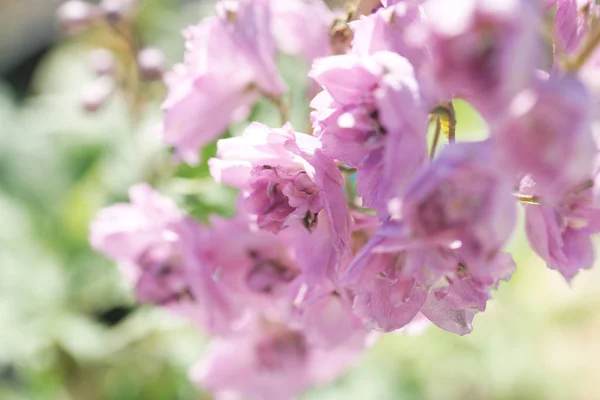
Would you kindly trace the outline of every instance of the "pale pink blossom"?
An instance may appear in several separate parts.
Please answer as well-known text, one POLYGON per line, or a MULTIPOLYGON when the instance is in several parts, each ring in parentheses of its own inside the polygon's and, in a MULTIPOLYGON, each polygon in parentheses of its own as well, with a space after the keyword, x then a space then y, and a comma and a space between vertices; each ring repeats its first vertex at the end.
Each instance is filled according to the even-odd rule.
POLYGON ((235 2, 222 1, 217 4, 218 15, 206 19, 196 26, 188 28, 185 32, 187 50, 184 63, 177 65, 165 78, 169 91, 163 106, 165 113, 163 138, 166 144, 174 147, 179 158, 190 163, 198 163, 200 148, 221 136, 231 122, 246 118, 253 103, 263 94, 275 98, 281 96, 285 90, 285 86, 278 74, 275 62, 276 49, 270 28, 269 0, 240 0, 235 2))
POLYGON ((211 173, 215 180, 242 190, 248 212, 256 216, 259 228, 275 233, 287 229, 294 238, 294 246, 299 257, 298 261, 308 280, 321 278, 326 275, 335 281, 335 274, 348 248, 350 218, 342 187, 343 179, 335 163, 322 152, 321 143, 317 137, 295 132, 289 124, 279 129, 271 129, 262 124, 254 123, 241 136, 218 141, 217 158, 209 160, 211 173))
POLYGON ((202 259, 202 247, 206 237, 206 230, 189 217, 179 211, 173 201, 157 193, 149 185, 138 185, 130 189, 131 203, 116 204, 100 211, 90 226, 90 241, 94 249, 106 255, 119 263, 126 278, 135 290, 137 299, 141 302, 164 306, 190 319, 211 332, 228 332, 231 324, 239 315, 212 277, 212 267, 202 259))
POLYGON ((256 321, 244 334, 231 338, 214 340, 208 348, 203 358, 192 370, 190 374, 193 381, 219 396, 234 395, 251 400, 286 400, 291 399, 312 385, 324 384, 335 379, 352 365, 358 354, 365 346, 364 341, 339 343, 337 347, 324 350, 310 345, 302 331, 294 330, 273 322, 265 321, 256 321))

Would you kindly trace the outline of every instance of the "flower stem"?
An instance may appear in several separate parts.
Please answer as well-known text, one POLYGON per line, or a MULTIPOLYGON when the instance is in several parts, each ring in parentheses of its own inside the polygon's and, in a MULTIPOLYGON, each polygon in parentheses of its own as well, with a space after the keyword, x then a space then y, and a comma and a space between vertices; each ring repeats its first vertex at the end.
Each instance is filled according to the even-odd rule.
POLYGON ((356 203, 356 197, 354 193, 354 189, 352 185, 352 175, 356 173, 357 169, 346 167, 347 166, 338 165, 338 167, 343 176, 344 182, 344 187, 346 202, 350 210, 355 210, 359 209, 356 203))
POLYGON ((448 134, 448 139, 450 143, 455 143, 456 127, 457 123, 455 111, 452 102, 448 102, 446 106, 449 113, 448 114, 449 129, 448 134))
POLYGON ((431 115, 438 117, 441 125, 441 130, 447 137, 450 143, 454 143, 456 138, 456 127, 457 123, 455 111, 452 102, 447 102, 449 103, 444 103, 438 106, 431 111, 431 115))
POLYGON ((434 136, 430 151, 430 159, 433 159, 435 154, 439 139, 441 131, 441 126, 440 119, 438 116, 436 119, 436 124, 434 136))
POLYGON ((357 169, 345 166, 346 165, 338 165, 338 168, 342 173, 347 174, 352 174, 357 172, 357 169))
POLYGON ((137 61, 137 55, 142 47, 132 20, 130 18, 120 22, 115 22, 107 21, 106 23, 113 34, 123 42, 128 50, 125 53, 129 59, 130 66, 126 66, 122 76, 118 82, 121 88, 132 113, 133 121, 134 125, 138 123, 141 118, 143 103, 141 88, 141 75, 137 61))
POLYGON ((540 205, 542 204, 540 199, 536 196, 531 195, 527 195, 519 193, 513 193, 513 194, 518 201, 525 204, 540 205))
POLYGON ((289 107, 283 96, 276 97, 266 94, 264 95, 274 104, 278 111, 280 116, 281 123, 282 125, 286 124, 289 120, 289 107))

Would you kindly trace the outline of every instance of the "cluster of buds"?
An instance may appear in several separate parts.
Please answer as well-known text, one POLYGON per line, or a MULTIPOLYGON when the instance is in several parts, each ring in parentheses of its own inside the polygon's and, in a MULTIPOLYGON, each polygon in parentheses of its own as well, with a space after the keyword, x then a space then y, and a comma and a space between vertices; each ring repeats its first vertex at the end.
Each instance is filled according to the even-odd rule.
MULTIPOLYGON (((595 262, 591 236, 600 231, 599 116, 597 111, 600 31, 599 7, 591 0, 406 0, 362 1, 348 14, 331 12, 321 0, 223 0, 217 3, 216 15, 185 31, 186 59, 164 77, 169 91, 164 103, 163 142, 174 149, 175 160, 193 163, 207 162, 214 180, 240 190, 235 219, 215 217, 205 226, 178 209, 174 202, 143 183, 130 189, 131 202, 102 209, 90 228, 92 247, 118 262, 140 302, 162 306, 187 318, 216 337, 191 377, 217 396, 263 400, 289 400, 308 387, 330 381, 347 369, 378 332, 396 331, 428 321, 449 332, 463 335, 471 332, 474 316, 483 310, 501 281, 508 281, 516 268, 511 256, 503 250, 515 227, 519 204, 525 209, 527 235, 532 249, 568 281, 595 262), (253 121, 241 136, 219 139, 233 122, 246 119, 253 105, 262 97, 275 101, 284 119, 286 86, 276 67, 277 50, 302 56, 311 66, 311 134, 296 132, 290 123, 275 128, 253 121), (453 100, 467 100, 487 121, 491 137, 481 142, 461 142, 453 100), (551 32, 554 65, 544 71, 544 32, 551 32), (216 157, 201 161, 201 148, 218 139, 216 157), (334 40, 341 22, 351 30, 344 41, 334 40)), ((97 54, 100 75, 111 70, 108 53, 97 54)))
POLYGON ((80 0, 69 0, 60 6, 58 10, 58 19, 65 31, 70 34, 76 34, 91 28, 108 29, 110 33, 123 43, 126 54, 117 54, 108 48, 97 48, 92 51, 89 58, 90 67, 97 77, 82 88, 81 103, 84 109, 89 112, 94 112, 102 108, 117 90, 123 91, 134 110, 139 108, 140 98, 139 87, 129 83, 141 81, 147 82, 162 81, 166 62, 165 56, 161 50, 153 47, 146 47, 140 42, 134 26, 137 0, 104 0, 97 4, 93 4, 80 0), (134 66, 132 73, 129 64, 134 66))
POLYGON ((63 27, 70 32, 76 32, 88 28, 91 24, 103 20, 113 23, 121 21, 127 18, 135 8, 137 0, 102 0, 99 5, 94 4, 81 0, 68 0, 59 7, 58 12, 58 18, 63 27))

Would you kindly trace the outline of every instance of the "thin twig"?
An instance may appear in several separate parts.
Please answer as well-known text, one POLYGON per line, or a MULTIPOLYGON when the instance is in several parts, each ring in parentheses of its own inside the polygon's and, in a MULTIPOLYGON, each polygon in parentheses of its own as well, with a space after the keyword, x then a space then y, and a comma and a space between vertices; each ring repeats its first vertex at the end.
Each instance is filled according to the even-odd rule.
POLYGON ((447 108, 449 112, 449 134, 448 138, 450 143, 454 143, 455 141, 456 131, 456 127, 457 123, 455 111, 452 102, 448 102, 447 104, 447 108))
POLYGON ((438 116, 436 119, 436 124, 434 136, 430 151, 430 159, 433 159, 435 154, 439 139, 441 131, 441 126, 440 119, 438 116))
POLYGON ((269 100, 277 109, 279 113, 281 122, 282 125, 286 124, 289 120, 289 105, 285 100, 283 96, 276 97, 271 95, 267 93, 263 93, 263 96, 269 100))
POLYGON ((288 104, 283 97, 282 95, 281 97, 275 98, 274 101, 279 113, 282 125, 287 123, 289 120, 289 108, 288 104))
POLYGON ((455 111, 452 102, 447 102, 449 103, 444 103, 436 107, 431 111, 431 115, 438 117, 441 123, 448 123, 447 132, 442 126, 442 131, 447 137, 450 143, 454 143, 456 139, 456 129, 457 121, 455 111))
POLYGON ((137 33, 131 20, 126 20, 128 32, 122 31, 120 23, 107 21, 107 24, 113 33, 123 41, 130 51, 126 52, 134 69, 130 70, 128 66, 125 67, 125 73, 129 76, 124 76, 121 82, 121 86, 125 95, 125 97, 130 106, 133 113, 134 122, 137 123, 141 117, 142 105, 141 80, 141 74, 139 66, 137 62, 137 55, 141 48, 139 39, 137 37, 137 33), (132 70, 133 74, 127 74, 132 70))

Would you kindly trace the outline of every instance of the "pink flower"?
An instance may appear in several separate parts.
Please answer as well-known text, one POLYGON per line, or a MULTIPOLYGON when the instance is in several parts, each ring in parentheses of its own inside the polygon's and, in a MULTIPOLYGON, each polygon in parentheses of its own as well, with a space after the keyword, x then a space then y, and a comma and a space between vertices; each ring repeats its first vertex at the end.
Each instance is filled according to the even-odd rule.
POLYGON ((275 314, 282 317, 290 314, 293 300, 297 290, 295 282, 301 273, 291 248, 282 238, 264 230, 259 230, 254 221, 241 206, 235 219, 227 219, 216 217, 211 218, 211 225, 207 233, 207 240, 203 243, 202 250, 204 262, 211 266, 212 274, 219 288, 227 294, 236 309, 247 315, 275 314))
MULTIPOLYGON (((594 261, 594 251, 590 236, 600 231, 600 210, 592 204, 592 196, 591 189, 575 189, 569 193, 559 202, 555 206, 544 204, 539 205, 531 204, 524 205, 526 212, 526 230, 531 246, 536 253, 546 261, 549 268, 559 271, 569 282, 580 270, 590 268, 594 261)), ((537 192, 536 183, 529 177, 525 177, 521 184, 520 193, 536 196, 537 192)))
POLYGON ((392 229, 385 229, 364 248, 363 258, 357 258, 357 263, 352 265, 349 273, 342 282, 350 282, 356 293, 354 308, 367 324, 377 330, 390 331, 405 327, 419 312, 442 329, 462 335, 469 333, 472 329, 472 320, 476 313, 485 310, 487 300, 491 298, 489 290, 496 289, 500 280, 508 280, 514 271, 514 264, 508 254, 498 253, 486 261, 485 274, 473 275, 467 264, 460 260, 454 252, 438 247, 424 246, 416 246, 406 234, 406 230, 398 226, 392 229), (392 236, 393 231, 400 236, 392 236))
POLYGON ((592 100, 581 83, 570 77, 539 79, 528 89, 522 92, 513 100, 506 118, 492 125, 492 129, 505 159, 505 165, 510 166, 515 174, 531 174, 537 185, 537 194, 549 200, 562 196, 563 192, 588 177, 592 170, 595 155, 597 151, 590 130, 592 114, 592 100))
POLYGON ((500 1, 478 0, 451 1, 441 0, 430 0, 424 4, 428 33, 422 43, 430 49, 433 59, 428 72, 430 85, 439 91, 438 97, 445 102, 455 96, 464 98, 470 102, 486 116, 496 115, 513 95, 524 88, 533 76, 541 51, 538 41, 538 24, 539 16, 535 7, 527 0, 506 0, 500 1))
POLYGON ((169 91, 163 106, 165 113, 163 138, 167 144, 175 147, 178 157, 190 163, 198 163, 199 148, 221 136, 232 121, 246 117, 252 104, 263 93, 272 97, 279 97, 286 89, 277 72, 275 61, 275 45, 270 29, 270 18, 268 0, 240 0, 236 2, 222 1, 217 5, 218 16, 205 19, 200 25, 189 28, 185 32, 187 52, 184 63, 176 66, 166 78, 169 91))
POLYGON ((423 258, 423 253, 419 251, 393 252, 383 252, 376 249, 385 239, 378 236, 365 245, 356 256, 343 278, 342 283, 352 289, 355 295, 353 310, 363 321, 367 328, 385 332, 393 331, 401 328, 408 324, 417 314, 426 300, 428 288, 418 283, 416 279, 408 271, 422 268, 423 258))
POLYGON ((513 179, 508 179, 493 156, 493 141, 454 144, 445 149, 441 155, 418 174, 402 196, 400 214, 412 232, 413 238, 425 244, 433 244, 455 250, 461 259, 466 262, 474 275, 486 273, 487 261, 498 252, 511 234, 516 222, 516 202, 511 193, 513 179))
POLYGON ((92 246, 112 259, 124 261, 133 261, 139 258, 146 249, 154 245, 164 243, 170 227, 179 223, 186 218, 178 209, 172 200, 157 193, 147 184, 141 184, 131 188, 128 192, 132 203, 123 203, 114 205, 100 211, 92 223, 90 229, 90 241, 92 246))
POLYGON ((291 399, 312 385, 325 383, 335 379, 351 365, 360 351, 364 348, 364 342, 351 342, 341 343, 333 349, 322 350, 310 345, 303 332, 290 329, 278 324, 265 321, 259 321, 250 326, 245 333, 229 339, 216 339, 210 345, 202 361, 192 369, 191 376, 194 382, 218 395, 236 395, 251 400, 284 400, 291 399))
POLYGON ((328 349, 337 347, 340 343, 364 341, 368 333, 362 322, 355 314, 352 309, 354 295, 347 290, 335 288, 332 284, 325 283, 311 289, 306 286, 300 290, 307 289, 306 295, 296 299, 290 326, 303 331, 309 343, 319 348, 328 349))
POLYGON ((357 192, 363 199, 363 204, 385 214, 387 208, 386 201, 405 185, 414 171, 427 159, 426 140, 428 106, 424 104, 413 69, 407 60, 392 52, 379 52, 363 59, 353 55, 334 56, 319 60, 313 66, 311 75, 325 90, 312 100, 311 107, 315 109, 311 116, 316 134, 323 142, 323 150, 327 155, 357 169, 357 192))
POLYGON ((419 36, 424 34, 424 16, 421 7, 414 2, 398 2, 397 6, 388 5, 367 16, 363 15, 357 20, 349 24, 354 32, 354 38, 352 44, 352 53, 364 57, 380 51, 389 51, 397 53, 410 61, 414 68, 418 71, 427 57, 427 48, 421 45, 419 36))
POLYGON ((299 55, 310 64, 316 58, 328 56, 331 52, 329 31, 334 19, 334 14, 322 0, 271 0, 272 18, 272 31, 278 47, 283 52, 299 55))
POLYGON ((490 290, 497 288, 500 280, 508 280, 516 268, 511 256, 505 253, 499 253, 489 260, 487 270, 491 273, 486 277, 474 277, 463 263, 459 265, 455 273, 445 275, 430 292, 421 311, 428 319, 439 327, 447 331, 461 335, 469 334, 472 330, 472 321, 476 313, 485 311, 487 300, 491 299, 490 290))
POLYGON ((151 303, 167 307, 177 313, 185 316, 212 332, 227 332, 233 320, 239 317, 225 295, 213 280, 210 266, 202 261, 201 252, 206 233, 204 229, 191 219, 180 212, 172 201, 154 192, 152 188, 145 184, 132 187, 130 191, 131 204, 117 204, 100 211, 90 228, 90 241, 94 249, 119 262, 125 276, 135 288, 137 299, 143 303, 151 303))
POLYGON ((218 142, 217 158, 208 161, 214 179, 242 190, 248 212, 256 216, 259 228, 275 233, 287 228, 294 237, 294 246, 299 257, 298 261, 308 280, 319 279, 327 274, 335 281, 335 273, 347 249, 349 237, 349 215, 342 187, 343 181, 341 174, 334 162, 323 154, 320 141, 313 136, 294 132, 289 124, 280 129, 271 129, 262 124, 254 123, 244 131, 243 137, 223 139, 218 142))
POLYGON ((484 267, 471 268, 459 255, 459 251, 416 241, 405 223, 392 221, 385 224, 374 238, 360 251, 340 282, 352 289, 355 295, 354 311, 369 328, 387 332, 406 327, 420 312, 439 327, 448 331, 462 335, 469 333, 472 329, 472 320, 476 313, 485 310, 487 300, 491 298, 489 290, 496 289, 500 280, 508 280, 514 271, 514 263, 509 255, 499 252, 486 259, 484 267))
POLYGON ((360 251, 345 271, 340 283, 354 291, 354 311, 369 327, 387 332, 401 328, 411 321, 419 311, 441 328, 460 334, 471 332, 471 321, 476 312, 483 311, 491 289, 496 287, 500 279, 509 279, 514 268, 511 259, 500 251, 513 229, 516 219, 516 204, 511 192, 511 183, 500 171, 492 155, 492 142, 452 144, 437 159, 422 170, 397 200, 389 202, 393 219, 385 223, 376 234, 360 251))

